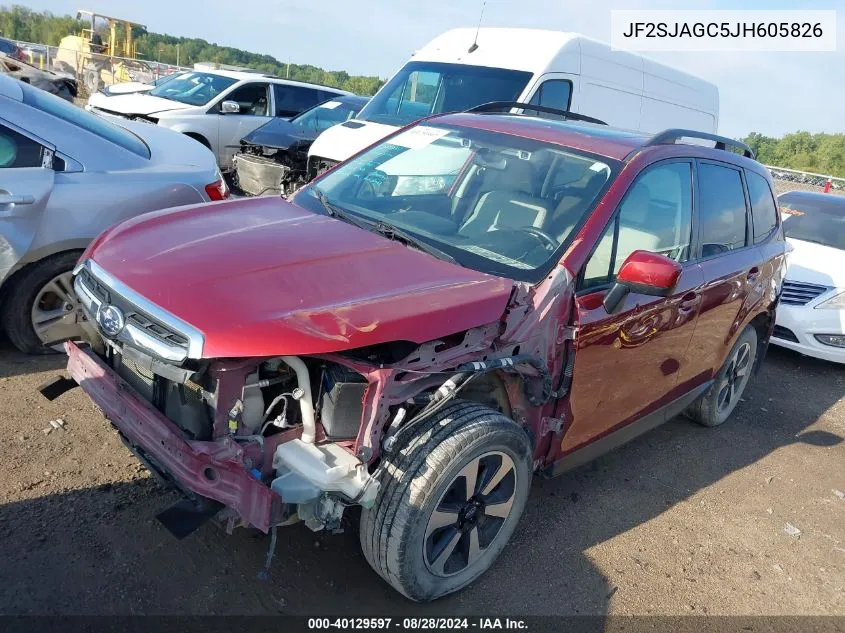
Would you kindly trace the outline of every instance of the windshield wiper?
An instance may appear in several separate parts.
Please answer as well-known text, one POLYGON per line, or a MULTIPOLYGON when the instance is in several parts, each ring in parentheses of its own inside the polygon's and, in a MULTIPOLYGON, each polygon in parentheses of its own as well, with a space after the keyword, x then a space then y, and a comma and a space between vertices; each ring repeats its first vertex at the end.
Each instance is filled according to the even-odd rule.
POLYGON ((371 231, 374 225, 374 222, 369 222, 353 216, 346 212, 336 205, 329 201, 323 192, 316 188, 312 188, 314 195, 328 215, 331 217, 345 221, 359 228, 366 230, 371 231))
POLYGON ((447 253, 410 234, 401 229, 383 221, 380 221, 373 224, 373 229, 380 234, 389 239, 397 241, 413 247, 437 258, 454 264, 458 264, 457 260, 447 253))
POLYGON ((454 264, 458 264, 457 260, 447 253, 384 221, 374 221, 364 220, 353 216, 328 200, 324 193, 316 188, 311 188, 316 198, 329 216, 335 218, 340 219, 360 228, 371 232, 375 232, 391 240, 397 241, 413 247, 437 258, 454 264))

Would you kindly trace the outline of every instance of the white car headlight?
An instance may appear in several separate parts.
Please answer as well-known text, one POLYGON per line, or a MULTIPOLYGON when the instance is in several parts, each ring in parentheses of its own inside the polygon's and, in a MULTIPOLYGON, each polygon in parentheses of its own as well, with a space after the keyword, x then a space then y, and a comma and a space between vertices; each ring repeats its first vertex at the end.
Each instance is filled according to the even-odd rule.
POLYGON ((845 310, 845 291, 843 291, 831 298, 823 302, 816 307, 816 309, 834 309, 845 310))

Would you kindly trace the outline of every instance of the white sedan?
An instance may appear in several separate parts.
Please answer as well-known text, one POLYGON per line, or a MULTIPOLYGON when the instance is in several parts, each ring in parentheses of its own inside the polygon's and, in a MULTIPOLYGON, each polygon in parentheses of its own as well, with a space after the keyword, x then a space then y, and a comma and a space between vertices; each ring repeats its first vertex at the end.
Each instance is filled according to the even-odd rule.
POLYGON ((771 342, 813 357, 829 361, 845 363, 845 196, 799 191, 792 191, 780 195, 778 201, 784 220, 784 228, 787 240, 792 246, 783 292, 777 314, 776 325, 771 342))

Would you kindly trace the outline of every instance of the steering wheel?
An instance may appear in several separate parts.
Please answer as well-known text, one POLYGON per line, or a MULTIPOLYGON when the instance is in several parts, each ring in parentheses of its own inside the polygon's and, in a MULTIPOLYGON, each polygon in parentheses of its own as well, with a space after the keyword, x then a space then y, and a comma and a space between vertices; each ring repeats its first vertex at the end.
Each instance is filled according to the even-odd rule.
POLYGON ((535 238, 542 243, 544 247, 551 252, 557 249, 560 244, 557 239, 556 239, 541 229, 531 226, 525 226, 515 230, 522 233, 525 233, 535 238))

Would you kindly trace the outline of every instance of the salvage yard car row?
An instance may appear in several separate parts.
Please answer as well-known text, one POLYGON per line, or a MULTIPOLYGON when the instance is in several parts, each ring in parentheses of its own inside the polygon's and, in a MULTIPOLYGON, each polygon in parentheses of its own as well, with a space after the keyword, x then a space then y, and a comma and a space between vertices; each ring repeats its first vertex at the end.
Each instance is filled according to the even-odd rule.
POLYGON ((139 92, 106 91, 92 97, 88 112, 9 78, 0 77, 0 216, 4 233, 2 321, 14 345, 31 352, 65 341, 70 377, 42 388, 51 400, 78 384, 100 407, 139 460, 187 499, 159 517, 173 533, 183 537, 211 518, 268 532, 303 521, 312 530, 337 530, 350 505, 362 506, 360 537, 365 558, 385 581, 413 601, 431 600, 463 588, 489 569, 516 529, 535 472, 556 476, 682 413, 708 428, 727 422, 771 342, 787 341, 786 331, 829 347, 844 347, 833 317, 806 331, 781 320, 778 304, 842 314, 840 281, 787 273, 787 250, 838 248, 844 217, 809 200, 789 200, 792 215, 782 220, 769 174, 745 144, 716 135, 718 94, 705 82, 567 34, 535 34, 543 59, 508 58, 511 67, 490 67, 500 37, 532 33, 453 31, 419 53, 365 106, 360 98, 251 73, 195 70, 139 92), (610 126, 633 113, 625 96, 599 89, 615 65, 649 76, 671 77, 698 91, 699 111, 680 101, 652 112, 655 93, 643 89, 628 130, 610 126), (309 171, 307 146, 330 135, 376 135, 345 160, 309 171), (218 166, 238 169, 237 181, 253 193, 265 193, 264 168, 276 195, 231 200, 218 166), (315 91, 292 120, 277 91, 315 91), (605 96, 600 112, 584 111, 592 90, 605 96))

